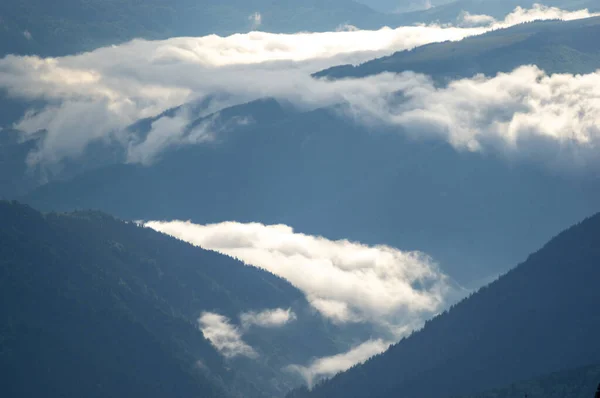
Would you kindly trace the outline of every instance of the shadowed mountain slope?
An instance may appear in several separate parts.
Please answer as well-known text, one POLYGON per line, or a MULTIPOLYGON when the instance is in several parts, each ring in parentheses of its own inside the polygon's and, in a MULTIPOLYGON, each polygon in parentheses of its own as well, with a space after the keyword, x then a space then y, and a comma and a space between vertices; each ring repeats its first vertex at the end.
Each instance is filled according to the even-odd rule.
POLYGON ((561 398, 565 397, 574 398, 590 398, 594 397, 594 393, 600 385, 600 366, 596 365, 581 368, 573 369, 557 372, 534 379, 514 383, 509 386, 473 395, 465 398, 511 398, 516 397, 541 398, 561 398))
POLYGON ((328 325, 309 308, 302 293, 280 278, 216 253, 203 250, 131 223, 125 223, 98 212, 43 215, 26 206, 11 202, 0 202, 0 289, 2 293, 0 329, 0 366, 3 376, 0 387, 10 397, 40 396, 187 397, 265 397, 280 396, 302 382, 281 369, 292 363, 305 363, 315 356, 336 354, 350 346, 334 326, 328 325), (234 327, 239 327, 239 314, 248 311, 260 311, 274 308, 290 308, 298 317, 292 326, 271 330, 254 328, 244 333, 243 338, 256 352, 256 356, 223 358, 198 329, 197 319, 206 311, 228 317, 234 327))
POLYGON ((600 362, 600 313, 597 308, 600 298, 597 282, 600 277, 600 215, 596 215, 562 233, 516 268, 426 324, 424 328, 393 346, 386 352, 316 387, 312 392, 296 391, 290 397, 356 398, 360 397, 383 398, 403 396, 418 397, 450 397, 478 392, 556 371, 594 364, 600 362))

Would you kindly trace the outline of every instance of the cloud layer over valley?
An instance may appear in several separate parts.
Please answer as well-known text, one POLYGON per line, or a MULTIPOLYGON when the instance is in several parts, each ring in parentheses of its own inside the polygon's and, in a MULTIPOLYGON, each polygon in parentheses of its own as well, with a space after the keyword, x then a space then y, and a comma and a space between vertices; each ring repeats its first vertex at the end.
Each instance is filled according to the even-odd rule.
MULTIPOLYGON (((247 264, 267 270, 286 279, 301 290, 315 310, 335 324, 349 326, 360 323, 370 326, 372 338, 343 353, 314 360, 307 364, 290 364, 286 369, 301 375, 309 385, 323 377, 329 377, 384 351, 391 344, 421 326, 425 321, 462 297, 466 292, 451 281, 427 255, 417 252, 405 252, 386 246, 368 246, 344 240, 334 241, 321 237, 301 234, 284 225, 243 224, 232 222, 209 225, 199 225, 181 221, 165 222, 151 221, 143 225, 196 245, 240 259, 247 264)), ((289 310, 276 309, 240 314, 240 327, 234 326, 229 319, 217 314, 205 313, 200 319, 200 328, 217 349, 226 357, 244 356, 252 358, 259 354, 242 340, 243 332, 253 327, 278 328, 294 321, 297 316, 289 310)))
MULTIPOLYGON (((325 238, 296 233, 290 227, 283 225, 244 224, 232 222, 209 225, 198 225, 182 221, 154 222, 144 224, 149 227, 199 246, 237 258, 248 264, 265 269, 286 279, 303 291, 314 308, 334 323, 367 323, 373 325, 374 330, 388 337, 399 338, 445 307, 449 301, 457 298, 460 293, 429 257, 420 252, 405 252, 386 246, 369 246, 347 241, 333 241, 325 238)), ((242 323, 268 326, 290 320, 290 314, 280 310, 274 313, 242 314, 242 323)))
POLYGON ((586 148, 593 146, 598 131, 589 122, 595 119, 599 108, 593 88, 598 80, 598 73, 585 76, 547 76, 533 67, 524 67, 510 74, 487 80, 481 77, 455 82, 445 89, 437 88, 428 77, 407 72, 399 75, 384 74, 363 79, 353 79, 330 82, 311 78, 310 73, 341 63, 358 63, 388 53, 432 42, 455 40, 526 21, 552 18, 573 19, 589 17, 587 11, 567 12, 539 6, 531 10, 517 9, 503 21, 496 21, 483 16, 463 15, 457 23, 476 27, 418 26, 372 31, 347 31, 323 33, 275 34, 256 32, 225 37, 177 38, 155 42, 139 40, 78 55, 49 59, 8 56, 0 61, 0 88, 13 97, 45 101, 47 106, 28 113, 14 126, 26 134, 47 130, 41 146, 28 158, 31 166, 57 163, 66 158, 79 156, 92 141, 115 142, 127 151, 127 162, 149 164, 166 148, 210 141, 218 133, 209 120, 192 131, 184 131, 191 119, 217 111, 227 106, 269 96, 288 101, 303 110, 346 102, 350 116, 363 123, 384 123, 417 135, 440 136, 458 147, 474 150, 500 144, 503 150, 534 136, 562 144, 568 142, 586 148), (141 138, 125 128, 141 118, 152 117, 172 107, 203 98, 213 98, 200 113, 190 114, 186 109, 155 121, 149 134, 141 138), (460 101, 461 95, 476 95, 481 101, 460 101), (407 100, 398 104, 396 92, 403 93, 407 100), (540 123, 550 116, 560 124, 540 123))

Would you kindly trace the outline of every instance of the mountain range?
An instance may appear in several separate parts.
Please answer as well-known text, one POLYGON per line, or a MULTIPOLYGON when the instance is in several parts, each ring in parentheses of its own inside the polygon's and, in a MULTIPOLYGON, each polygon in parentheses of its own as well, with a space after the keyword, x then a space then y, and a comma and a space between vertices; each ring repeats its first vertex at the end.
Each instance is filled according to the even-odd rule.
MULTIPOLYGON (((419 23, 457 23, 460 13, 485 14, 500 18, 510 12, 517 6, 530 7, 538 1, 530 0, 468 0, 428 2, 379 0, 358 2, 351 0, 312 0, 308 1, 288 0, 253 0, 249 1, 229 0, 216 4, 210 1, 182 0, 171 1, 153 0, 144 2, 107 0, 61 0, 50 3, 40 0, 4 0, 0 6, 0 55, 13 54, 48 56, 58 56, 93 50, 99 47, 118 44, 136 38, 153 40, 179 36, 227 35, 257 30, 270 32, 333 31, 344 26, 352 26, 364 29, 376 29, 385 26, 394 27, 419 23), (409 12, 414 7, 427 9, 409 12)), ((568 10, 588 9, 599 12, 600 6, 593 0, 548 0, 544 4, 568 10)))
MULTIPOLYGON (((412 138, 396 127, 359 124, 342 105, 306 111, 298 110, 272 98, 232 107, 192 121, 190 126, 216 120, 217 139, 213 143, 171 149, 149 166, 118 163, 118 158, 98 155, 108 151, 89 150, 85 156, 93 170, 81 172, 82 165, 69 168, 81 173, 67 176, 21 195, 5 193, 46 211, 97 208, 126 219, 188 219, 201 224, 232 220, 290 225, 299 231, 337 239, 346 238, 371 244, 386 244, 406 250, 421 250, 433 256, 448 274, 467 287, 477 287, 490 275, 500 275, 550 238, 552 234, 599 210, 600 191, 593 171, 558 171, 539 166, 534 152, 530 158, 512 159, 499 152, 458 151, 446 142, 412 138), (243 125, 230 122, 237 120, 253 121, 243 125)), ((348 70, 344 66, 318 74, 329 77, 363 76, 387 70, 401 72, 408 68, 438 77, 441 86, 449 76, 483 72, 491 74, 509 71, 512 66, 532 62, 555 66, 554 71, 591 70, 598 52, 597 43, 592 38, 600 26, 599 18, 564 23, 546 22, 527 24, 455 42, 435 44, 399 53, 348 70), (463 54, 450 61, 453 53, 463 54)), ((150 129, 153 118, 131 127, 142 134, 150 129)), ((13 156, 36 144, 29 142, 9 152, 13 156)), ((9 173, 20 182, 32 181, 9 173)))
POLYGON ((154 0, 144 2, 107 0, 61 0, 50 3, 40 0, 4 0, 0 6, 0 56, 8 54, 34 54, 42 56, 57 56, 92 50, 102 46, 118 44, 135 38, 154 39, 182 36, 229 35, 258 29, 273 32, 322 31, 334 30, 341 25, 350 24, 365 28, 376 28, 388 24, 393 24, 396 17, 375 11, 367 6, 350 0, 309 0, 305 1, 289 0, 252 0, 248 1, 230 0, 217 3, 205 0, 178 0, 174 1, 154 0))
MULTIPOLYGON (((297 97, 322 95, 320 84, 340 88, 339 103, 303 102, 281 93, 236 101, 221 91, 124 125, 129 141, 95 139, 80 154, 37 168, 28 157, 48 141, 49 131, 23 133, 12 123, 29 109, 29 117, 48 104, 42 94, 38 102, 0 96, 0 361, 0 395, 64 397, 369 398, 409 397, 488 398, 592 397, 600 381, 600 267, 600 184, 594 152, 597 147, 595 78, 600 67, 600 17, 569 21, 551 20, 520 24, 460 40, 428 44, 357 64, 336 66, 306 75, 297 97), (352 270, 362 286, 343 280, 348 274, 294 268, 301 278, 333 287, 345 282, 344 296, 356 296, 375 274, 412 280, 402 288, 364 294, 372 309, 395 294, 408 296, 407 313, 422 300, 432 272, 443 282, 434 317, 420 325, 421 318, 392 331, 385 316, 353 313, 344 300, 318 307, 319 292, 266 271, 256 259, 267 254, 285 266, 313 260, 316 269, 352 270), (278 247, 260 246, 267 239, 243 234, 219 236, 208 251, 183 233, 179 240, 144 226, 157 221, 190 220, 180 225, 203 229, 224 225, 265 229, 278 247), (538 126, 525 116, 507 136, 494 136, 494 126, 513 123, 513 115, 543 114, 548 101, 558 101, 538 126), (429 89, 416 111, 431 123, 395 123, 413 97, 429 89), (428 102, 473 135, 465 145, 447 124, 439 128, 428 102), (386 99, 357 95, 358 89, 380 91, 381 82, 413 88, 381 94, 386 99), (517 102, 477 95, 491 88, 506 98, 516 93, 517 102), (366 361, 361 348, 375 341, 379 354, 366 361), (134 145, 148 141, 160 150, 132 153, 134 145), (453 108, 443 106, 466 91, 474 95, 453 108), (157 125, 176 139, 152 141, 157 125), (188 139, 200 128, 210 132, 210 140, 188 139), (477 114, 475 127, 452 114, 477 114), (367 109, 384 108, 389 120, 363 112, 367 109), (571 118, 586 126, 568 136, 571 118), (428 267, 404 267, 407 258, 428 267), (211 107, 222 99, 229 105, 216 110, 211 107), (561 105, 578 110, 574 113, 562 112, 561 105), (528 78, 535 89, 522 89, 528 78), (462 84, 473 91, 453 90, 462 84), (321 367, 313 378, 310 367, 321 367)), ((60 0, 51 4, 36 0, 8 0, 0 4, 0 55, 67 56, 136 39, 162 39, 175 36, 226 35, 258 29, 275 32, 328 31, 432 23, 436 29, 485 13, 499 20, 517 6, 531 6, 533 1, 467 0, 392 4, 384 0, 239 1, 213 2, 189 0, 166 1, 60 0)), ((600 11, 597 0, 548 0, 549 6, 600 11)), ((64 85, 76 84, 111 78, 92 73, 72 76, 65 62, 64 85)), ((265 62, 265 68, 301 68, 299 61, 265 62)), ((95 100, 75 91, 63 101, 70 104, 95 100)), ((174 91, 142 85, 132 87, 167 97, 174 91)), ((131 106, 130 97, 110 105, 131 106)), ((36 60, 51 65, 56 57, 36 60)), ((274 51, 288 51, 282 41, 274 51)), ((90 125, 81 119, 81 134, 90 125)), ((236 54, 249 50, 239 43, 236 54)), ((151 62, 177 62, 175 57, 151 62)))

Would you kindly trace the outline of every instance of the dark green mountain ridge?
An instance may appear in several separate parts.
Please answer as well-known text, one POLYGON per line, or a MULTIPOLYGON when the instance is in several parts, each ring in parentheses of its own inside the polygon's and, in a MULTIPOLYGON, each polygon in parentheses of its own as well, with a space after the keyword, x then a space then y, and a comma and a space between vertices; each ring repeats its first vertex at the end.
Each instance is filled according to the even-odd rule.
POLYGON ((553 372, 600 363, 600 312, 596 309, 600 299, 597 283, 600 272, 600 213, 564 231, 514 269, 441 315, 426 323, 423 329, 404 339, 384 353, 315 387, 311 392, 298 390, 288 397, 333 398, 341 397, 348 398, 359 397, 382 398, 403 396, 418 397, 449 397, 476 393, 503 386, 516 380, 525 380, 553 372))
POLYGON ((49 396, 126 397, 267 397, 280 396, 302 382, 281 369, 292 363, 306 363, 315 356, 335 354, 348 348, 354 341, 344 341, 344 334, 324 321, 309 308, 302 293, 280 278, 222 255, 204 250, 131 223, 125 223, 102 213, 86 211, 69 214, 41 214, 29 207, 12 202, 0 202, 0 290, 2 295, 0 329, 0 391, 11 397, 49 396), (224 359, 203 336, 197 325, 197 320, 204 310, 227 316, 235 326, 241 312, 290 307, 298 317, 292 326, 271 330, 256 328, 244 333, 243 339, 259 353, 258 357, 224 359))
POLYGON ((561 398, 565 397, 574 398, 592 398, 599 385, 600 379, 600 365, 593 365, 575 369, 571 369, 557 372, 534 379, 513 383, 509 386, 461 398, 511 398, 516 397, 541 398, 561 398))

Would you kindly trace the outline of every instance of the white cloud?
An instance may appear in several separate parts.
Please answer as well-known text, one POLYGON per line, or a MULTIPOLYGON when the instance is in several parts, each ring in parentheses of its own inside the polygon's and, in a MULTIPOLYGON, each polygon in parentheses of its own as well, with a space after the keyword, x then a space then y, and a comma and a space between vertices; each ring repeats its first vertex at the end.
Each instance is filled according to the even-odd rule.
POLYGON ((349 24, 345 23, 347 24, 343 24, 339 25, 336 29, 336 32, 353 32, 361 30, 357 27, 353 25, 349 24))
POLYGON ((468 12, 463 12, 458 19, 458 26, 469 28, 476 27, 489 26, 497 22, 496 19, 488 15, 472 14, 468 12))
POLYGON ((481 150, 499 150, 507 155, 532 156, 553 167, 577 166, 595 164, 600 143, 600 72, 584 75, 556 74, 549 76, 535 66, 523 66, 510 73, 501 73, 494 77, 477 76, 473 78, 454 81, 444 88, 436 88, 432 82, 420 82, 403 88, 404 102, 390 101, 384 98, 370 104, 362 102, 352 108, 356 117, 400 127, 407 133, 419 138, 434 137, 445 139, 455 147, 474 151, 481 150))
POLYGON ((416 326, 445 307, 449 300, 456 298, 457 291, 452 288, 448 279, 425 254, 417 252, 405 252, 386 246, 368 246, 344 240, 332 241, 325 238, 295 233, 290 227, 282 225, 243 224, 232 222, 209 225, 197 225, 187 222, 147 222, 146 226, 202 247, 220 252, 240 259, 248 264, 265 269, 286 279, 303 291, 313 306, 326 317, 338 323, 359 322, 370 323, 378 330, 399 337, 407 332, 406 325, 416 326))
POLYGON ((247 18, 251 21, 252 25, 252 29, 255 29, 262 25, 262 17, 261 13, 257 12, 254 12, 247 18))
POLYGON ((297 365, 291 365, 287 367, 288 370, 299 373, 311 388, 320 378, 333 376, 348 369, 357 364, 362 363, 375 355, 382 353, 389 347, 390 343, 382 340, 369 340, 352 349, 347 352, 332 356, 320 358, 315 360, 307 366, 297 365))
POLYGON ((502 28, 522 23, 530 22, 538 20, 548 20, 557 19, 565 21, 569 21, 588 18, 595 16, 600 16, 600 13, 590 13, 588 9, 585 9, 573 11, 568 11, 555 7, 551 7, 540 4, 534 4, 531 9, 520 7, 518 7, 503 20, 494 25, 497 28, 502 28))
POLYGON ((240 320, 245 330, 255 326, 266 328, 274 328, 281 327, 297 319, 296 314, 290 309, 285 310, 280 308, 272 310, 266 310, 259 312, 245 312, 240 315, 240 320))
POLYGON ((32 40, 32 38, 33 38, 31 33, 27 30, 26 29, 23 33, 24 37, 28 40, 32 40))
POLYGON ((466 28, 481 27, 488 27, 494 29, 500 29, 524 23, 543 20, 558 20, 569 21, 588 18, 596 16, 600 16, 600 13, 592 13, 587 9, 572 11, 563 10, 559 8, 547 6, 540 4, 535 4, 530 8, 516 7, 514 11, 508 14, 501 22, 492 17, 487 15, 479 15, 466 12, 461 13, 458 18, 458 25, 466 28))
MULTIPOLYGON (((47 133, 41 145, 28 159, 31 166, 56 163, 65 158, 80 156, 89 143, 100 140, 119 143, 128 150, 127 161, 148 164, 163 150, 172 146, 205 142, 214 136, 210 123, 192 134, 181 132, 188 116, 184 113, 155 122, 151 133, 142 139, 124 128, 140 119, 157 115, 169 108, 197 99, 207 98, 214 94, 226 94, 211 102, 204 114, 232 105, 267 96, 285 99, 300 107, 312 108, 346 102, 358 113, 376 115, 369 108, 386 102, 394 92, 411 88, 416 94, 415 83, 425 83, 424 91, 430 90, 427 78, 409 73, 397 76, 383 75, 366 79, 328 82, 311 79, 310 73, 341 63, 358 63, 380 55, 433 42, 457 40, 493 29, 535 19, 561 18, 566 19, 584 18, 593 15, 586 11, 567 12, 552 8, 537 6, 530 10, 518 8, 503 21, 479 28, 464 28, 438 25, 385 28, 375 31, 362 30, 318 33, 279 34, 257 32, 221 37, 214 35, 196 38, 177 38, 161 41, 134 40, 126 44, 99 49, 89 53, 57 58, 20 57, 8 56, 0 60, 0 87, 13 96, 32 100, 39 99, 49 102, 48 106, 39 112, 27 114, 15 127, 30 135, 44 128, 47 133)), ((469 16, 471 20, 485 18, 469 16)))
POLYGON ((208 312, 204 312, 198 320, 199 327, 205 336, 221 354, 227 358, 232 358, 238 356, 243 356, 255 359, 258 355, 256 351, 242 340, 242 334, 236 327, 232 325, 227 317, 217 314, 208 312))
POLYGON ((189 128, 191 117, 188 109, 184 107, 173 116, 164 116, 153 122, 150 130, 143 140, 130 139, 127 155, 127 161, 131 163, 137 163, 148 165, 152 163, 159 154, 167 148, 186 145, 192 145, 211 141, 215 138, 215 134, 221 129, 214 127, 214 121, 215 117, 209 118, 196 126, 189 128))

